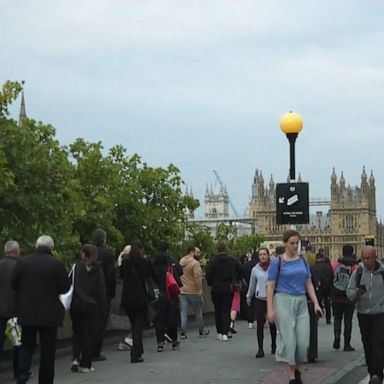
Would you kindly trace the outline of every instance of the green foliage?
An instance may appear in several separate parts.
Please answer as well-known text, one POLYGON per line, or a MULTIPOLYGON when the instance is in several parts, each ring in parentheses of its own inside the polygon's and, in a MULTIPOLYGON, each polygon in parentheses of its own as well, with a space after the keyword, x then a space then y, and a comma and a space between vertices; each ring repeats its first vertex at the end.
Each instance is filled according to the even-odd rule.
POLYGON ((261 244, 264 240, 264 236, 256 234, 251 235, 244 235, 236 239, 229 244, 229 249, 231 255, 237 258, 244 254, 251 254, 260 247, 261 244))
POLYGON ((16 82, 6 81, 3 85, 0 94, 0 118, 4 118, 8 116, 9 112, 8 111, 8 106, 16 99, 18 95, 22 90, 22 86, 20 83, 16 82))
POLYGON ((178 258, 185 256, 188 245, 195 245, 201 249, 203 265, 216 254, 217 241, 225 241, 231 255, 238 257, 243 253, 250 253, 259 246, 263 239, 258 234, 236 238, 236 227, 220 223, 214 240, 208 228, 188 223, 185 214, 186 210, 193 211, 199 206, 198 201, 182 193, 183 182, 178 168, 172 164, 165 168, 148 166, 137 154, 128 156, 121 144, 111 148, 106 155, 101 142, 91 143, 79 138, 67 147, 61 145, 55 137, 55 128, 29 119, 24 120, 22 126, 18 126, 14 120, 8 119, 8 106, 22 90, 20 83, 7 81, 0 92, 0 240, 1 244, 12 238, 19 241, 24 254, 32 250, 37 237, 44 233, 53 236, 58 257, 69 263, 73 260, 81 244, 90 241, 92 233, 99 226, 108 233, 108 244, 117 252, 137 238, 142 241, 149 256, 154 254, 161 240, 167 241, 171 247, 171 254, 178 258))
POLYGON ((152 254, 161 240, 165 240, 172 244, 182 244, 188 224, 184 213, 186 209, 193 210, 198 207, 198 201, 182 194, 181 188, 183 184, 178 168, 171 164, 165 168, 154 168, 142 162, 138 155, 128 156, 122 145, 111 148, 107 155, 103 154, 104 149, 101 143, 90 143, 80 138, 67 147, 61 145, 55 137, 55 131, 52 126, 25 119, 21 128, 14 121, 7 118, 9 105, 22 89, 20 84, 15 82, 5 82, 0 95, 0 174, 2 182, 0 186, 0 242, 3 243, 11 238, 18 240, 24 254, 31 251, 38 236, 46 232, 54 238, 57 256, 69 263, 78 251, 81 243, 90 241, 93 230, 101 226, 108 233, 108 243, 116 252, 135 239, 140 239, 146 247, 147 253, 152 254))

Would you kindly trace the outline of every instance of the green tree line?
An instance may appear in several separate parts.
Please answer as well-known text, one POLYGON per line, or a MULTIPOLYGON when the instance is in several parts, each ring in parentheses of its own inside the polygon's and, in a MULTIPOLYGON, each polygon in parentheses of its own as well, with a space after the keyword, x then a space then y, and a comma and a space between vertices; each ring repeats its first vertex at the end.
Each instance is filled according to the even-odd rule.
MULTIPOLYGON (((105 151, 101 142, 92 143, 78 137, 71 145, 61 145, 55 135, 55 130, 53 126, 25 118, 20 126, 10 118, 8 108, 23 89, 20 83, 7 81, 2 87, 0 94, 0 244, 14 238, 20 243, 23 253, 31 251, 38 236, 44 233, 53 236, 58 257, 67 262, 72 261, 82 243, 90 241, 93 230, 101 226, 108 234, 108 243, 116 252, 136 238, 142 241, 148 254, 152 254, 161 240, 167 240, 177 256, 182 256, 188 243, 200 245, 204 254, 209 258, 215 253, 215 241, 206 229, 194 226, 186 220, 185 209, 194 210, 199 206, 199 201, 182 193, 183 183, 178 168, 172 164, 166 167, 151 167, 136 154, 128 155, 124 147, 117 145, 105 151)), ((261 238, 254 236, 253 241, 240 240, 249 248, 260 242, 261 238)), ((236 253, 240 252, 234 240, 226 237, 229 246, 236 253)))

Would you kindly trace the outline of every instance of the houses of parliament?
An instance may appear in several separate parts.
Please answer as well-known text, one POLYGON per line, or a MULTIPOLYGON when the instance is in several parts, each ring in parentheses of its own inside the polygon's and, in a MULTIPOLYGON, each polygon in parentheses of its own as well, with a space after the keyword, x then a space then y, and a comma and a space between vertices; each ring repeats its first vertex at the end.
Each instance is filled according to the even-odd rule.
MULTIPOLYGON (((353 187, 346 183, 343 172, 338 179, 334 169, 330 178, 330 200, 313 200, 309 203, 314 207, 327 206, 324 211, 320 210, 310 215, 310 223, 296 226, 303 239, 308 240, 316 252, 320 248, 324 249, 326 254, 336 260, 341 254, 342 246, 347 243, 353 245, 357 256, 360 257, 362 247, 370 240, 374 239, 374 243, 380 258, 384 257, 384 225, 376 219, 376 193, 375 180, 372 170, 368 178, 365 168, 363 168, 360 185, 353 187)), ((290 225, 276 225, 276 186, 272 176, 266 184, 261 171, 256 170, 252 186, 252 193, 248 208, 248 215, 241 220, 249 224, 251 231, 264 235, 266 243, 281 241, 282 234, 290 225)), ((205 223, 210 223, 222 221, 230 221, 228 208, 229 198, 225 187, 221 188, 219 192, 215 193, 207 188, 205 195, 205 223)), ((236 222, 235 217, 230 223, 236 222)))

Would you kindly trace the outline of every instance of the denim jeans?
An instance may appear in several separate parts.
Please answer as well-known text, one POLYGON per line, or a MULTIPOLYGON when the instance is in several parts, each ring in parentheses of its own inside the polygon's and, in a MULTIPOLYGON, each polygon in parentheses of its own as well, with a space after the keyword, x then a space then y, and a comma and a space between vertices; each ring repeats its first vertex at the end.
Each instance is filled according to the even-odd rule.
POLYGON ((189 305, 191 305, 194 313, 199 332, 203 332, 204 328, 204 324, 202 312, 202 296, 198 294, 180 294, 181 310, 181 332, 184 333, 186 332, 187 328, 188 313, 189 305))

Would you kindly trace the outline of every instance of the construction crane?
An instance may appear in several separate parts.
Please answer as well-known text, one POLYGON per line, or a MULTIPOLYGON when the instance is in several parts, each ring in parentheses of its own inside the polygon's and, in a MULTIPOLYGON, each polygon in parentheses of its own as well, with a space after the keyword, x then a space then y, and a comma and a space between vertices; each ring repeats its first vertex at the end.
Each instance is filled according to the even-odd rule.
MULTIPOLYGON (((225 186, 220 176, 216 170, 213 170, 214 173, 223 191, 225 190, 225 186)), ((231 208, 234 213, 236 217, 239 217, 239 215, 229 195, 230 194, 227 194, 229 203, 231 207, 231 208)))

